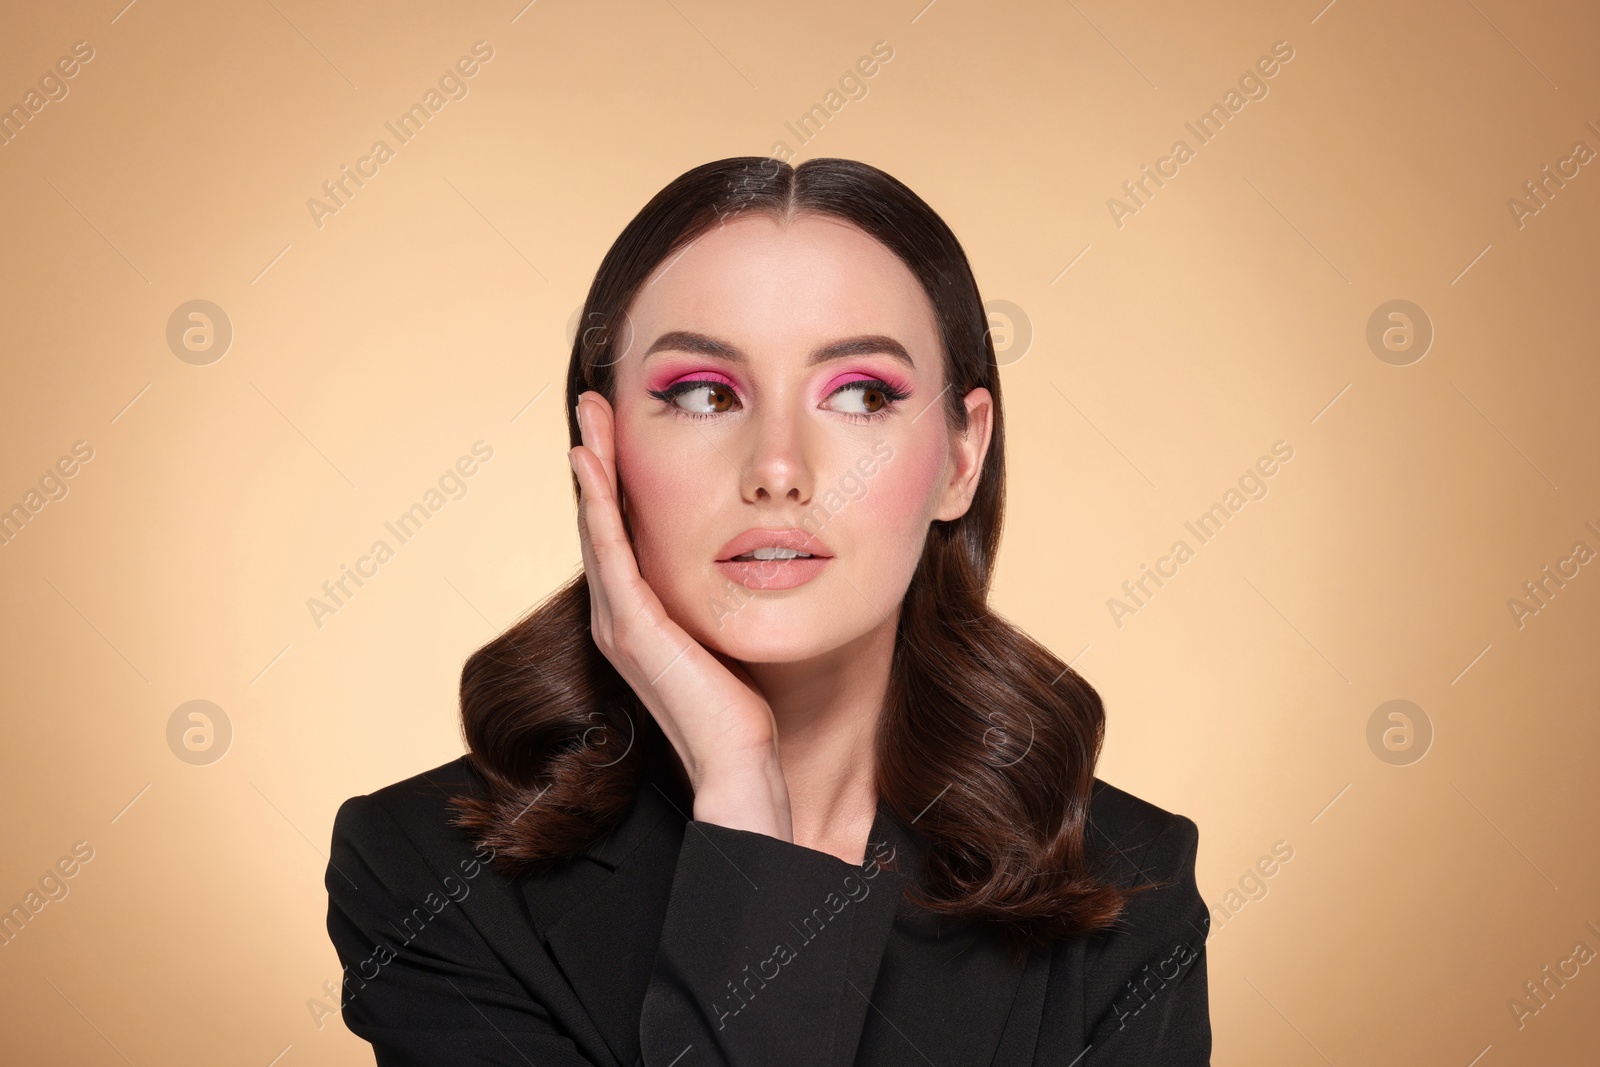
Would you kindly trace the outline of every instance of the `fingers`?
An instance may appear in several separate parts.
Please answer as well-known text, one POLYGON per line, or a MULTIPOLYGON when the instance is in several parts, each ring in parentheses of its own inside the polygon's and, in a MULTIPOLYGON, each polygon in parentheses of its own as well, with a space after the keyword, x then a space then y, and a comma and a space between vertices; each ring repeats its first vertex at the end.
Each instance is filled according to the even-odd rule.
MULTIPOLYGON (((580 396, 578 418, 584 445, 574 447, 569 454, 580 482, 580 532, 593 607, 591 628, 602 649, 617 650, 619 620, 636 638, 642 631, 658 631, 665 618, 665 610, 643 578, 618 507, 614 467, 608 471, 603 460, 614 456, 609 407, 597 392, 589 391, 580 396)), ((669 652, 660 648, 662 634, 652 632, 647 640, 650 650, 635 649, 622 653, 626 656, 642 654, 648 661, 664 660, 683 644, 677 641, 669 652)))
MULTIPOLYGON (((578 445, 569 450, 569 459, 579 484, 580 496, 577 512, 577 522, 581 552, 591 600, 591 628, 596 636, 609 632, 612 614, 593 541, 591 526, 595 518, 596 502, 605 496, 599 484, 603 479, 594 469, 596 462, 593 452, 584 445, 578 445)), ((589 436, 584 411, 584 405, 580 396, 577 414, 581 436, 586 442, 589 436)))
POLYGON ((611 492, 615 496, 617 487, 615 467, 614 434, 614 422, 610 405, 598 391, 590 390, 580 395, 578 418, 584 445, 592 451, 599 460, 611 492))
POLYGON ((569 451, 569 459, 579 483, 580 495, 577 512, 577 522, 581 549, 586 573, 590 576, 591 593, 598 603, 601 592, 593 579, 598 573, 598 564, 591 541, 590 522, 592 506, 597 494, 591 487, 595 479, 592 469, 593 460, 582 447, 578 446, 569 451))
MULTIPOLYGON (((621 520, 616 495, 609 410, 598 394, 589 392, 580 397, 579 420, 584 444, 573 449, 571 454, 574 466, 579 473, 584 524, 587 528, 588 545, 610 595, 623 588, 612 579, 630 581, 638 577, 637 564, 621 520)), ((592 562, 586 553, 586 563, 592 562)))

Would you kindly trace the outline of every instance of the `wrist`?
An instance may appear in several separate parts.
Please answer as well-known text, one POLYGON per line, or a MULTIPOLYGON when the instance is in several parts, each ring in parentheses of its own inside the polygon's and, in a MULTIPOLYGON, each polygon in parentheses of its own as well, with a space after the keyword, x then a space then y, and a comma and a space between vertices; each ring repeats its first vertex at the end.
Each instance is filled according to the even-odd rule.
POLYGON ((785 840, 792 840, 792 830, 786 785, 775 756, 769 760, 749 761, 707 769, 695 786, 693 812, 695 820, 731 828, 752 831, 785 840))

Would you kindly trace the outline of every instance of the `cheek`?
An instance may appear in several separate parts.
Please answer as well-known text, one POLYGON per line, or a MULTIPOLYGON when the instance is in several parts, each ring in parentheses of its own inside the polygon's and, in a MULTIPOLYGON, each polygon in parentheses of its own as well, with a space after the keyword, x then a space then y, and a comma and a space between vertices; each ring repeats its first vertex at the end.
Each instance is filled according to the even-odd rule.
POLYGON ((632 440, 619 431, 616 441, 616 460, 619 480, 625 487, 633 547, 643 576, 654 585, 653 577, 671 577, 687 559, 691 546, 686 543, 697 528, 695 519, 707 514, 705 477, 692 465, 677 461, 669 452, 644 440, 632 440))
POLYGON ((894 455, 880 466, 876 477, 870 480, 867 499, 872 500, 875 506, 864 510, 876 536, 920 549, 925 539, 938 488, 944 475, 945 457, 942 440, 906 441, 896 446, 894 455))

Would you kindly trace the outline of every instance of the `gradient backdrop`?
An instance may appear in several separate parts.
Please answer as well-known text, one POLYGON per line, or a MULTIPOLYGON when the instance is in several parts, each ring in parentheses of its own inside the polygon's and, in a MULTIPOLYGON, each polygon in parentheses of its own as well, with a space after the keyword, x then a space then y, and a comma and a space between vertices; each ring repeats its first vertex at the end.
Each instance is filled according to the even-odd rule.
POLYGON ((10 1063, 324 1065, 371 1062, 327 1003, 340 968, 324 933, 326 844, 338 803, 459 755, 456 688, 461 661, 580 567, 561 403, 574 316, 605 247, 653 192, 693 164, 737 154, 858 157, 901 177, 942 213, 965 244, 996 323, 1010 433, 1010 512, 994 603, 1097 685, 1110 716, 1101 777, 1200 824, 1199 885, 1215 916, 1209 954, 1217 1064, 1572 1065, 1600 1059, 1599 494, 1594 315, 1600 208, 1600 17, 1587 6, 1472 0, 1205 4, 646 1, 326 5, 299 1, 11 3, 0 31, 0 192, 5 202, 0 584, 5 611, 0 1058, 10 1063), (428 520, 403 543, 385 526, 419 503, 428 520), (359 565, 368 575, 334 602, 323 588, 359 565), (389 127, 417 103, 427 121, 401 138, 389 127))

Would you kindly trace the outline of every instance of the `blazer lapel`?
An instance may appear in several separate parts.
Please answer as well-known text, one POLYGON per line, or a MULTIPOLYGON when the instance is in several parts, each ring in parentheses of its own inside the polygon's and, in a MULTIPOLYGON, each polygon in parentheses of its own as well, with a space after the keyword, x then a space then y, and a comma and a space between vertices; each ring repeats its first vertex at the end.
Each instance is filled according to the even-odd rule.
MULTIPOLYGON (((608 838, 548 875, 507 879, 489 871, 481 875, 459 905, 507 967, 587 1058, 610 1067, 632 1067, 637 1058, 637 1003, 630 1021, 616 999, 626 994, 632 966, 606 973, 606 953, 637 951, 635 943, 648 941, 652 952, 659 935, 660 919, 636 923, 597 922, 581 907, 600 891, 649 902, 651 873, 664 869, 670 880, 676 844, 664 862, 657 858, 622 864, 620 860, 651 841, 661 817, 671 809, 653 797, 654 789, 639 791, 631 811, 608 838), (569 913, 575 923, 560 955, 551 950, 545 936, 569 913)), ((486 797, 486 786, 465 757, 418 777, 428 785, 397 796, 395 802, 424 805, 410 818, 405 811, 396 816, 417 829, 418 847, 444 864, 444 872, 455 873, 447 858, 472 854, 474 845, 441 808, 442 800, 463 793, 486 797)))
POLYGON ((643 773, 631 810, 611 835, 592 846, 554 878, 523 880, 523 893, 534 924, 594 1026, 621 1065, 634 1065, 640 1057, 639 1020, 665 917, 676 863, 686 823, 683 813, 688 800, 676 783, 657 771, 643 773))
POLYGON ((1016 989, 1007 1023, 990 1061, 992 1067, 1009 1067, 1013 1065, 1034 1063, 1039 1035, 1042 1027, 1049 978, 1055 954, 1048 950, 1035 950, 1030 956, 1016 989))

